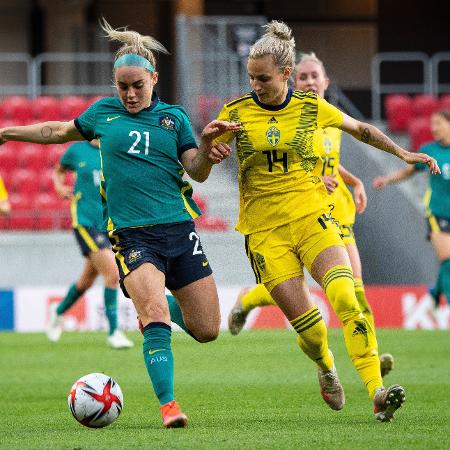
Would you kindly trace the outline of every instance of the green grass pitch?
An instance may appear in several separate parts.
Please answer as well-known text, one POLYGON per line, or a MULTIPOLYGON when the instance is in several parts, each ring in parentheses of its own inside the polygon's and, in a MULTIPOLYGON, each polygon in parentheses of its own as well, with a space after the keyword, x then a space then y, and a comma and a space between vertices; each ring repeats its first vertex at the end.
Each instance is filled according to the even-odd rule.
POLYGON ((293 331, 245 331, 236 337, 224 332, 214 343, 199 344, 183 333, 174 333, 175 377, 176 397, 190 420, 188 429, 166 430, 162 428, 158 405, 150 387, 142 356, 141 337, 137 332, 131 336, 137 345, 131 350, 112 350, 106 347, 104 333, 65 333, 57 344, 48 342, 44 334, 0 333, 0 449, 159 449, 163 448, 196 449, 391 449, 450 449, 450 351, 448 331, 422 331, 378 330, 380 351, 390 351, 395 357, 395 369, 386 379, 386 385, 400 383, 406 388, 407 401, 391 424, 377 423, 373 418, 372 405, 360 380, 346 355, 341 331, 330 330, 330 345, 335 354, 337 367, 346 392, 347 404, 341 412, 331 411, 320 397, 314 365, 298 349, 293 331), (74 420, 67 406, 67 395, 72 384, 77 378, 91 372, 104 372, 116 379, 124 393, 124 411, 115 423, 103 429, 87 429, 74 420))

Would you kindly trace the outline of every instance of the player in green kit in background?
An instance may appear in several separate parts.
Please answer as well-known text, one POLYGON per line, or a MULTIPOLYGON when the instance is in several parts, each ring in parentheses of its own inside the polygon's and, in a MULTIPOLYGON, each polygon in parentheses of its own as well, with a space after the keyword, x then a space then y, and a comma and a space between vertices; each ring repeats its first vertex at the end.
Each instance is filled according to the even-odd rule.
POLYGON ((135 345, 118 328, 117 305, 117 293, 119 276, 107 234, 102 229, 103 218, 100 191, 101 171, 98 141, 94 140, 90 143, 86 142, 81 142, 71 145, 63 155, 53 174, 53 181, 55 189, 62 198, 72 198, 71 208, 72 224, 75 236, 85 261, 82 273, 78 280, 72 285, 61 303, 50 304, 49 321, 47 332, 48 339, 54 342, 59 341, 62 331, 62 315, 92 286, 98 275, 103 277, 105 286, 104 291, 104 307, 109 326, 108 345, 115 349, 129 348, 135 345), (70 170, 76 174, 76 182, 72 193, 72 187, 65 183, 66 175, 70 170))
MULTIPOLYGON (((441 175, 429 177, 430 187, 425 196, 426 214, 428 229, 428 238, 431 242, 440 263, 440 267, 436 284, 429 291, 434 301, 434 307, 438 308, 441 294, 445 295, 448 303, 450 303, 450 110, 443 110, 432 114, 431 119, 431 130, 435 141, 425 145, 420 149, 436 159, 441 169, 441 175)), ((418 172, 423 172, 426 168, 421 164, 416 164, 394 172, 388 175, 375 178, 372 185, 376 189, 383 189, 389 184, 396 183, 409 178, 418 172)))
POLYGON ((193 221, 201 212, 192 198, 192 187, 183 177, 185 171, 194 181, 203 182, 208 178, 212 167, 230 155, 230 146, 213 142, 224 133, 238 131, 241 124, 218 120, 211 121, 202 131, 200 145, 196 144, 188 116, 183 107, 161 102, 153 89, 158 80, 154 51, 168 52, 157 40, 133 31, 112 29, 105 20, 102 26, 109 39, 119 41, 122 45, 116 53, 113 74, 118 96, 99 100, 74 120, 66 122, 57 121, 0 129, 0 144, 10 140, 47 144, 81 140, 99 139, 102 165, 101 192, 108 224, 109 235, 119 270, 121 287, 125 295, 131 297, 143 327, 143 351, 146 368, 159 401, 163 424, 166 428, 185 427, 188 419, 174 399, 174 365, 171 347, 171 317, 200 342, 212 341, 218 336, 220 325, 220 311, 217 288, 193 221), (166 286, 178 301, 172 303, 170 310, 165 294, 166 286))

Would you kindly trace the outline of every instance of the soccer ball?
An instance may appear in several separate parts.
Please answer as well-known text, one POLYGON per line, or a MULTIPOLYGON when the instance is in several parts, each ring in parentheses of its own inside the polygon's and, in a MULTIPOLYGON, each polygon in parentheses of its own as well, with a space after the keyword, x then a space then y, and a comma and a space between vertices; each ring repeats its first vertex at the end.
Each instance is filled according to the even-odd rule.
POLYGON ((123 395, 120 387, 111 377, 101 373, 91 373, 80 378, 73 384, 68 397, 68 405, 71 412, 75 419, 83 425, 92 428, 99 428, 107 426, 116 420, 122 411, 123 405, 123 395))

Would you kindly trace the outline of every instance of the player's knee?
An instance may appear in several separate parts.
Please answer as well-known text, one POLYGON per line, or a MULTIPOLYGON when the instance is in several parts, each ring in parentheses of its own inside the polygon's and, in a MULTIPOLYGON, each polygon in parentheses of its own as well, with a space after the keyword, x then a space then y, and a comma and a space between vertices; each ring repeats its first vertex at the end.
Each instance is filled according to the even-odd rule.
POLYGON ((111 273, 107 273, 104 277, 104 282, 106 287, 113 288, 117 288, 119 285, 119 274, 115 271, 111 273))
POLYGON ((196 340, 201 343, 205 343, 213 341, 218 337, 219 333, 219 329, 217 327, 217 331, 216 329, 210 329, 198 331, 197 332, 193 334, 196 340))

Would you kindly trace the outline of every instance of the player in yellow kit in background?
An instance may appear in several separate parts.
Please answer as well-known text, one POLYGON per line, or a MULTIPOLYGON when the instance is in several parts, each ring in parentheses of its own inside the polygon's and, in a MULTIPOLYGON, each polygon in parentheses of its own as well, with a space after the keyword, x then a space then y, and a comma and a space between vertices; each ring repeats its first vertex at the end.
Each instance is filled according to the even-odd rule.
POLYGON ((291 90, 287 84, 295 65, 295 42, 290 28, 282 22, 273 21, 265 26, 266 32, 250 49, 247 66, 252 91, 226 104, 219 115, 219 119, 241 123, 241 130, 224 133, 219 140, 227 143, 235 139, 239 170, 240 208, 237 230, 245 235, 246 251, 258 283, 264 284, 296 331, 298 346, 316 364, 322 397, 333 410, 343 409, 345 397, 328 344, 326 326, 309 293, 303 274, 304 266, 323 288, 342 324, 347 351, 373 402, 375 418, 381 421, 390 421, 405 399, 404 389, 397 384, 385 389, 382 381, 375 333, 370 323, 363 315, 356 298, 350 260, 335 222, 329 214, 326 189, 321 179, 321 163, 313 145, 314 132, 317 128, 337 127, 370 145, 398 157, 409 164, 420 162, 427 164, 431 173, 440 173, 436 161, 426 154, 408 152, 397 145, 374 126, 356 120, 343 113, 314 93, 291 90))
POLYGON ((2 177, 0 175, 0 215, 7 215, 11 212, 11 208, 9 200, 8 193, 4 184, 2 177))
MULTIPOLYGON (((356 297, 362 312, 371 325, 375 329, 373 314, 365 295, 364 285, 362 279, 362 270, 360 257, 353 231, 353 226, 355 219, 355 212, 362 214, 366 208, 367 198, 362 181, 344 168, 340 163, 340 152, 342 132, 339 128, 328 127, 316 130, 314 137, 314 151, 321 156, 323 163, 321 175, 329 195, 328 200, 333 218, 338 221, 345 246, 349 255, 354 279, 356 297), (353 187, 353 197, 347 186, 353 187)), ((323 63, 314 53, 300 55, 300 59, 295 69, 295 89, 306 92, 315 92, 319 97, 323 98, 329 82, 323 63)), ((277 304, 263 284, 258 284, 253 289, 245 288, 240 291, 235 304, 228 317, 228 324, 231 334, 236 335, 242 330, 249 312, 256 307, 277 304)), ((383 377, 393 369, 394 361, 392 355, 384 352, 380 357, 380 369, 383 377)))

